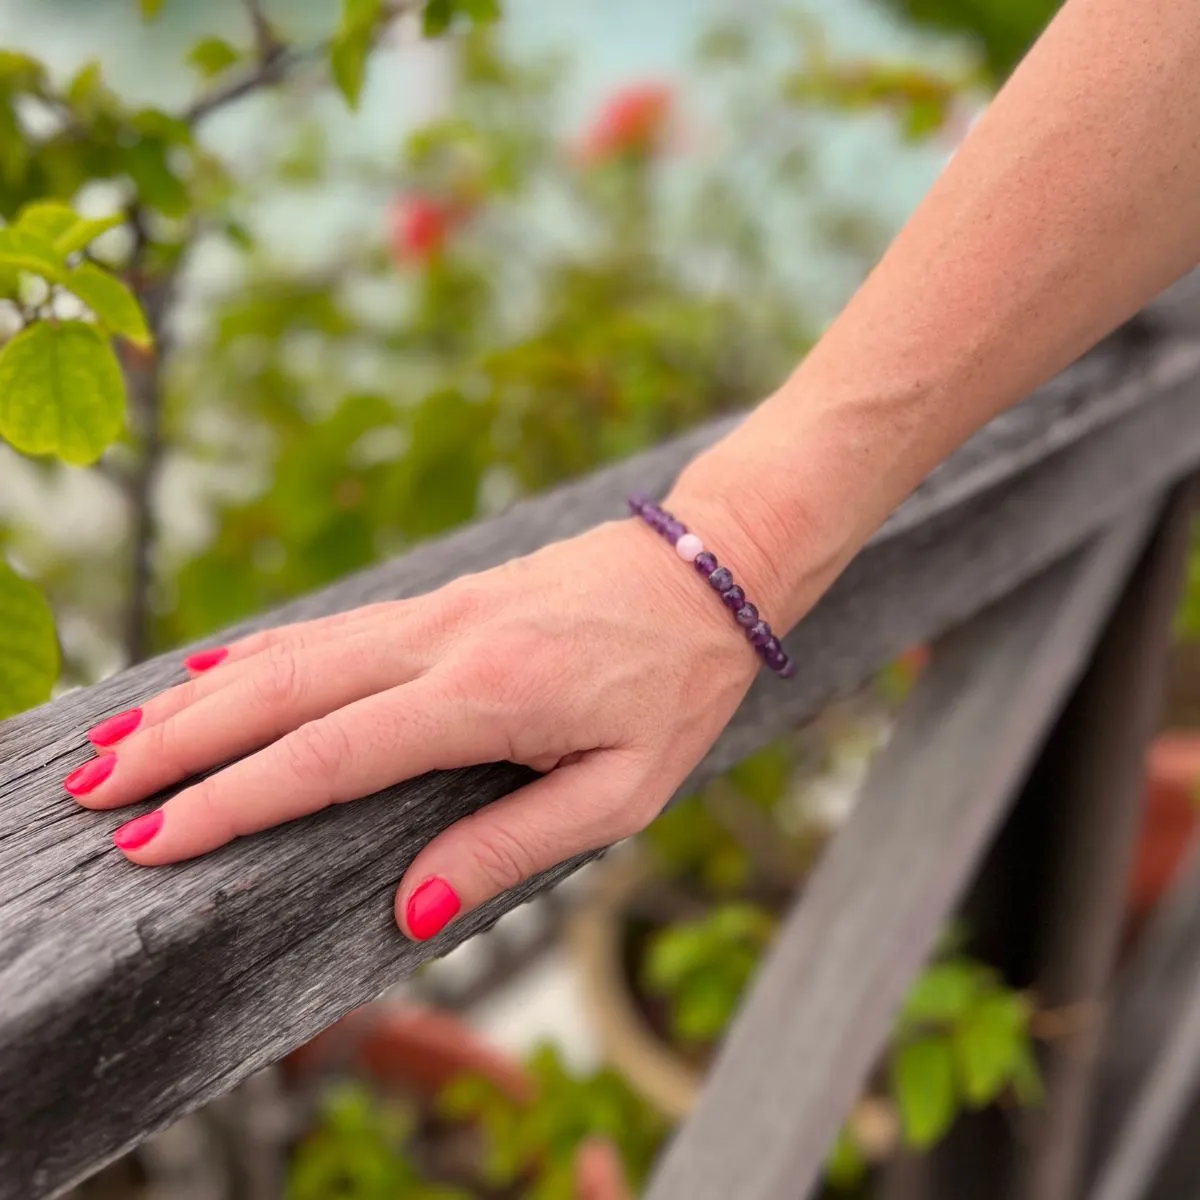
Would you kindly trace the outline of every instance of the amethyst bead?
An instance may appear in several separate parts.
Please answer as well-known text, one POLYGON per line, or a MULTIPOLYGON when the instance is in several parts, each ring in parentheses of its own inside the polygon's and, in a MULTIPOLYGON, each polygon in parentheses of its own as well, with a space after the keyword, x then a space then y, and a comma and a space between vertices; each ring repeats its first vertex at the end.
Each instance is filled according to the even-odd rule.
POLYGON ((669 518, 663 523, 662 530, 664 535, 671 544, 675 545, 678 541, 687 531, 687 527, 677 520, 669 518))
POLYGON ((678 557, 693 564, 697 572, 710 583, 767 666, 786 679, 794 675, 796 667, 754 604, 747 600, 744 589, 736 584, 730 569, 720 566, 715 554, 704 549, 701 538, 689 532, 686 525, 643 493, 632 493, 627 500, 629 511, 640 518, 675 547, 678 557))
POLYGON ((709 575, 709 583, 714 589, 723 594, 733 586, 733 578, 731 573, 727 568, 719 567, 709 575))
POLYGON ((722 599, 727 606, 732 610, 736 611, 742 607, 745 602, 745 594, 742 588, 735 584, 726 591, 722 593, 722 599))

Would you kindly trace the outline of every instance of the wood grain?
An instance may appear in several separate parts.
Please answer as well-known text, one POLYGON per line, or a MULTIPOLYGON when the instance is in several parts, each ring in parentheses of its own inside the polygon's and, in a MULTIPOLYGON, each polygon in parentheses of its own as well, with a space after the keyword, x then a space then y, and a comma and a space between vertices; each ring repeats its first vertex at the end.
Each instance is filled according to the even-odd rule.
MULTIPOLYGON (((119 817, 81 812, 62 794, 61 779, 87 755, 83 730, 182 677, 175 656, 156 659, 0 726, 0 1197, 33 1200, 56 1192, 286 1051, 577 866, 569 863, 464 919, 430 946, 412 946, 391 924, 391 888, 420 847, 446 825, 517 786, 529 773, 508 764, 454 772, 407 782, 374 797, 228 847, 201 861, 151 872, 134 868, 112 851, 107 837, 119 817)), ((888 659, 1004 595, 1200 461, 1199 343, 1174 335, 1125 334, 1110 341, 1030 401, 973 439, 901 508, 788 642, 803 671, 792 683, 763 678, 694 778, 698 781, 728 766, 863 681, 888 659)), ((623 495, 638 485, 663 491, 684 462, 727 427, 719 424, 604 471, 252 621, 240 629, 321 615, 383 598, 417 594, 620 513, 623 495)))
POLYGON ((1085 667, 1097 636, 1148 536, 1151 515, 1143 511, 936 644, 932 662, 872 773, 851 818, 824 856, 800 901, 780 932, 717 1060, 694 1114, 672 1143, 646 1195, 648 1200, 793 1200, 813 1189, 838 1129, 878 1059, 905 991, 933 948, 945 921, 1040 746, 1043 736, 1085 667))

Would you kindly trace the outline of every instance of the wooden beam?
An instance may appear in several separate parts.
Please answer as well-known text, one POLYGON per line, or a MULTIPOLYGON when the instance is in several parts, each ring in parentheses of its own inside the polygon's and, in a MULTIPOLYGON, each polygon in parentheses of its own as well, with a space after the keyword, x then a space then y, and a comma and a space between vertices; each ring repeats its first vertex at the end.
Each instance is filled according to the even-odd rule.
POLYGON ((1145 932, 1119 983, 1103 1044, 1092 1129, 1088 1200, 1172 1199, 1200 1194, 1200 1140, 1195 1133, 1200 1119, 1200 846, 1194 845, 1188 863, 1145 932))
POLYGON ((905 991, 930 953, 953 906, 1053 722, 1091 656, 1093 645, 1149 534, 1152 513, 1143 510, 1083 551, 966 624, 935 647, 932 667, 918 686, 847 825, 829 849, 782 931, 718 1058, 696 1112, 671 1145, 646 1197, 650 1200, 789 1200, 809 1194, 840 1124, 878 1059, 905 991))
MULTIPOLYGON (((440 955, 579 864, 569 863, 483 908, 428 945, 408 944, 392 926, 390 890, 420 847, 441 829, 528 779, 528 772, 504 764, 408 781, 378 796, 233 845, 198 862, 152 872, 130 867, 107 843, 119 815, 81 812, 62 794, 61 779, 87 755, 83 730, 182 677, 174 657, 157 659, 0 726, 0 1155, 0 1197, 29 1200, 54 1193, 302 1042, 430 957, 440 955)), ((1200 460, 1200 410, 1193 397, 1200 366, 1200 344, 1173 338, 1130 343, 1118 337, 963 448, 897 513, 788 642, 804 670, 791 682, 763 678, 693 779, 709 778, 859 684, 887 660, 1008 592, 1200 460)), ((620 513, 623 494, 639 485, 661 490, 695 451, 724 430, 715 426, 512 510, 240 627, 313 617, 383 598, 419 593, 620 513)))
POLYGON ((1054 848, 1042 886, 1047 896, 1036 921, 1039 965, 1035 985, 1039 1006, 1095 1014, 1095 1020, 1081 1019, 1072 1032, 1051 1042, 1041 1057, 1047 1102, 1026 1112, 1012 1200, 1057 1200, 1079 1194, 1101 1034, 1100 1016, 1109 988, 1127 909, 1127 885, 1142 817, 1146 753, 1160 718, 1167 655, 1190 543, 1192 500, 1186 484, 1175 494, 1151 543, 1125 589, 1086 674, 1054 730, 1025 801, 1044 808, 1052 819, 1054 848))

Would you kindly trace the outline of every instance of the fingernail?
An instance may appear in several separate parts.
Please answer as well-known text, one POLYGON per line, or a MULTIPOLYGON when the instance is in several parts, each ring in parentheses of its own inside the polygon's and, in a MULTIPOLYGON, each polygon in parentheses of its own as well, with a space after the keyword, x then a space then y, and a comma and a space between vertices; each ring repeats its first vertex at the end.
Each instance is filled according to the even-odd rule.
POLYGON ((417 887, 409 898, 406 910, 406 922, 413 937, 418 940, 427 940, 441 931, 460 910, 462 902, 451 886, 440 877, 433 877, 417 887))
POLYGON ((227 647, 220 647, 198 652, 186 658, 184 664, 187 669, 198 672, 206 671, 218 665, 227 657, 229 652, 227 647))
POLYGON ((147 844, 159 831, 163 823, 163 811, 159 809, 134 819, 119 826, 113 833, 113 840, 117 847, 124 851, 136 850, 147 844))
POLYGON ((91 760, 68 775, 64 781, 64 788, 75 797, 91 792, 111 775, 116 765, 116 755, 111 753, 105 753, 91 760))
POLYGON ((135 708, 110 717, 89 731, 88 736, 92 743, 101 747, 107 747, 115 744, 133 732, 141 723, 143 712, 141 708, 135 708))

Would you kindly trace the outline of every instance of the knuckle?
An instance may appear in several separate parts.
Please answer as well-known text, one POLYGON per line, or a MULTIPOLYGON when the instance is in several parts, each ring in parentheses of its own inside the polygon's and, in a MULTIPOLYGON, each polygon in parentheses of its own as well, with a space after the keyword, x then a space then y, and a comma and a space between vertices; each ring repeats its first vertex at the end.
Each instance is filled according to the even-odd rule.
POLYGON ((535 860, 526 843, 500 824, 494 824, 481 832, 475 841, 471 856, 474 866, 493 892, 504 891, 517 885, 534 874, 537 868, 535 860))
POLYGON ((335 722, 327 718, 302 725, 279 743, 293 777, 302 784, 326 787, 334 781, 352 754, 347 733, 335 722))
POLYGON ((235 816, 235 810, 222 800, 223 792, 219 783, 215 778, 201 782, 189 790, 188 801, 198 815, 205 829, 225 843, 233 840, 241 835, 235 816))
POLYGON ((442 622, 454 626, 469 624, 477 620, 488 610, 491 592, 481 576, 472 575, 464 577, 448 585, 429 599, 436 602, 437 611, 442 622))
POLYGON ((297 699, 300 689, 301 674, 295 646, 284 643, 277 643, 267 648, 262 656, 264 660, 261 666, 251 677, 250 682, 256 701, 265 707, 274 708, 288 706, 297 699))

